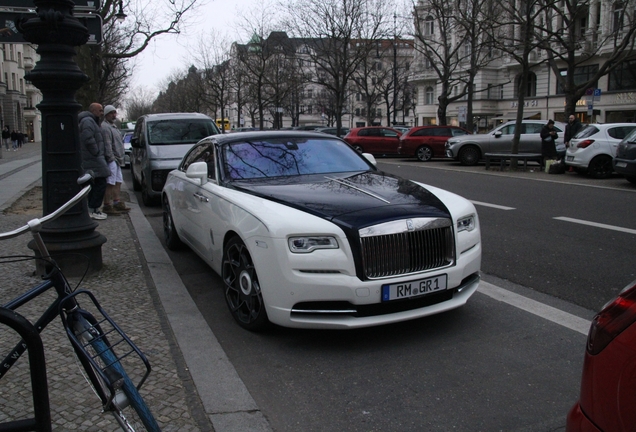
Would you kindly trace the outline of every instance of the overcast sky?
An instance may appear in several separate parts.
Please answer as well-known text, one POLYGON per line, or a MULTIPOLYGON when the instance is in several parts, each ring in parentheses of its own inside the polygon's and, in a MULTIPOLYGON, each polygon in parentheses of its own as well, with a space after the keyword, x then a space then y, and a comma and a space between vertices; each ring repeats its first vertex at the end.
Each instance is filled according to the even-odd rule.
POLYGON ((144 86, 155 93, 161 85, 173 72, 182 70, 190 65, 188 54, 194 49, 201 35, 207 34, 214 28, 218 33, 225 34, 233 41, 237 40, 236 23, 241 21, 241 12, 258 4, 258 0, 208 0, 206 5, 200 8, 196 15, 196 22, 179 35, 163 35, 155 39, 135 60, 135 66, 132 87, 144 86))

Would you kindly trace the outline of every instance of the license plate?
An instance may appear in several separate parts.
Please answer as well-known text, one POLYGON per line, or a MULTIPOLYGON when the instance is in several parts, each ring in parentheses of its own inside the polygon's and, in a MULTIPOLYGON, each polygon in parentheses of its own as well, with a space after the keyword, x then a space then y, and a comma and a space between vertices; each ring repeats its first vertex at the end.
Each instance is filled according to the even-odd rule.
POLYGON ((416 297, 447 289, 447 275, 445 274, 439 276, 423 279, 393 284, 382 285, 382 301, 389 301, 414 297, 416 297))
POLYGON ((625 168, 627 167, 627 163, 621 162, 617 162, 616 165, 618 167, 625 168))
POLYGON ((566 159, 568 161, 572 161, 574 160, 574 156, 567 156, 566 159))

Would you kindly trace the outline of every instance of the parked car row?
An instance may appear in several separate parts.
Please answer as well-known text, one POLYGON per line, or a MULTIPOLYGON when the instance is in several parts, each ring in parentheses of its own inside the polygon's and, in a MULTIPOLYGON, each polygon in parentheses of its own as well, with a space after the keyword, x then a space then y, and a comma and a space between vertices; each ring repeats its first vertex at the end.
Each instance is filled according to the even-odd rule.
POLYGON ((609 124, 589 124, 572 138, 566 154, 565 161, 566 165, 573 167, 580 173, 586 173, 595 178, 608 178, 614 172, 613 161, 617 154, 617 149, 620 143, 632 132, 636 129, 636 123, 611 123, 609 124))

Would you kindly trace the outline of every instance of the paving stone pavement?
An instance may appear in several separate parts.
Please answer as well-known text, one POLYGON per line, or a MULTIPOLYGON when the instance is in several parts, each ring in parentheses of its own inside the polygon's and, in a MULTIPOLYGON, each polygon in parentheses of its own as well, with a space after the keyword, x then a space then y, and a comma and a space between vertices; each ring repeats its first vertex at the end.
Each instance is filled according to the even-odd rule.
MULTIPOLYGON (((120 215, 99 222, 98 231, 108 239, 102 248, 104 268, 81 281, 80 287, 92 291, 102 306, 144 352, 152 365, 152 372, 140 392, 164 431, 209 431, 214 430, 204 410, 155 290, 145 262, 141 259, 139 243, 128 215, 120 215)), ((46 359, 53 430, 111 431, 120 430, 111 414, 101 414, 101 404, 80 372, 70 344, 59 319, 53 321, 42 333, 46 359)), ((0 388, 0 423, 33 416, 28 361, 26 354, 3 379, 0 388)), ((0 298, 3 302, 18 295, 39 282, 39 278, 33 275, 35 266, 32 259, 13 262, 3 262, 0 266, 2 277, 0 284, 0 298)), ((41 209, 34 213, 16 214, 8 207, 0 217, 0 232, 15 229, 35 217, 41 216, 41 209)), ((30 236, 24 235, 2 242, 0 255, 33 255, 27 247, 30 236)), ((53 299, 50 294, 19 308, 20 313, 32 321, 34 316, 39 316, 53 299)), ((0 352, 7 352, 20 339, 9 329, 3 326, 0 329, 0 352)), ((70 280, 72 286, 80 282, 79 278, 70 280)))

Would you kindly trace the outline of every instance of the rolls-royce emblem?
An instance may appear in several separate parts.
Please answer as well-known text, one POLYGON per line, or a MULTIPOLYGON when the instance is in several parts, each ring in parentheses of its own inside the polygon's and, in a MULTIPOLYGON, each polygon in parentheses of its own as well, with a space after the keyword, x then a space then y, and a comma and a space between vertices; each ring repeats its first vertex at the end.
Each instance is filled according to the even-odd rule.
POLYGON ((406 224, 407 228, 409 231, 413 231, 414 229, 413 223, 412 220, 408 219, 407 221, 406 219, 406 224))

